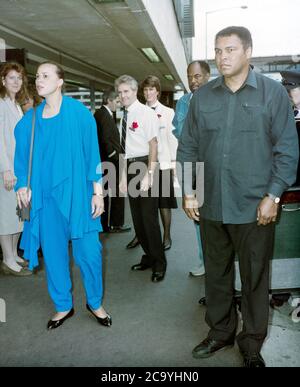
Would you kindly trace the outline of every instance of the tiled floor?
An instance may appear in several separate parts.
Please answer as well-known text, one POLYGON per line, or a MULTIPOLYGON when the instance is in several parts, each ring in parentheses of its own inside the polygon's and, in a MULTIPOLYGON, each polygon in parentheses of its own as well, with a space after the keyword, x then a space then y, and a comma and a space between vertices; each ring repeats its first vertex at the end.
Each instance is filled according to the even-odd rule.
MULTIPOLYGON (((0 275, 0 297, 6 302, 6 323, 0 323, 0 366, 89 366, 128 367, 132 366, 189 367, 222 367, 241 366, 242 362, 237 347, 221 352, 206 360, 195 360, 191 355, 192 350, 206 335, 208 328, 204 321, 205 307, 199 306, 198 301, 204 294, 204 277, 192 278, 188 276, 189 270, 197 264, 195 231, 192 223, 185 216, 181 210, 174 211, 172 237, 174 246, 167 252, 168 266, 167 276, 163 282, 154 284, 150 281, 151 272, 131 272, 129 266, 139 262, 142 252, 141 248, 126 251, 125 247, 134 233, 113 234, 102 236, 104 251, 104 266, 105 288, 104 306, 112 314, 113 324, 111 329, 98 325, 85 309, 85 299, 78 268, 73 267, 75 316, 58 329, 49 333, 46 329, 46 324, 53 312, 53 307, 47 293, 44 270, 31 277, 22 278, 0 275)), ((286 304, 281 308, 271 312, 269 334, 262 351, 268 366, 279 367, 300 367, 300 323, 293 323, 289 316, 291 308, 286 304)), ((130 222, 129 214, 126 219, 130 222)))

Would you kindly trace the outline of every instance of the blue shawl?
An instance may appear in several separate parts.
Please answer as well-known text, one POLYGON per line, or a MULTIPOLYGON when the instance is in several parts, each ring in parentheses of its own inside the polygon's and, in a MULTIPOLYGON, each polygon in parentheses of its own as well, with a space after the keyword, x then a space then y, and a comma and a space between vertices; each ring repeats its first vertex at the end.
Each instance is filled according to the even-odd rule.
MULTIPOLYGON (((47 171, 41 171, 42 162, 41 139, 41 127, 42 117, 45 101, 37 107, 31 181, 31 188, 32 192, 30 221, 24 223, 24 229, 20 246, 24 251, 24 257, 29 260, 29 269, 32 269, 38 265, 37 251, 40 246, 39 210, 43 207, 42 193, 40 178, 41 172, 51 176, 51 196, 55 201, 59 209, 68 222, 70 227, 71 239, 78 239, 83 237, 84 233, 97 230, 103 231, 99 219, 92 219, 91 212, 91 200, 93 192, 93 182, 101 182, 101 168, 96 125, 94 118, 87 108, 81 103, 64 95, 58 119, 58 125, 53 132, 55 139, 55 150, 51 169, 47 171)), ((16 146, 14 163, 15 173, 17 180, 15 190, 27 186, 28 166, 33 108, 19 121, 15 129, 16 146)))

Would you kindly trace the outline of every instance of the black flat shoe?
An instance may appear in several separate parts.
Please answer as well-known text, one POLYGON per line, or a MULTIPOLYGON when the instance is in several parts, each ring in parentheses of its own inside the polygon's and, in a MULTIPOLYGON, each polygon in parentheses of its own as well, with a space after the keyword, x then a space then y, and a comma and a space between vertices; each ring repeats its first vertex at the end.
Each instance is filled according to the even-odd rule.
POLYGON ((226 341, 216 340, 208 338, 204 339, 199 345, 194 348, 192 352, 192 356, 197 359, 202 358, 207 358, 211 356, 216 352, 227 348, 232 348, 235 342, 231 341, 226 341))
POLYGON ((165 276, 165 272, 154 272, 151 277, 152 282, 159 282, 163 280, 165 276))
POLYGON ((249 353, 241 352, 244 360, 244 367, 247 368, 265 368, 266 366, 265 362, 263 358, 260 353, 255 353, 251 354, 249 353))
POLYGON ((140 243, 136 236, 127 244, 126 248, 128 249, 132 249, 138 246, 140 243))
POLYGON ((134 271, 144 271, 150 268, 150 266, 140 263, 138 264, 136 264, 131 267, 131 270, 134 271))
POLYGON ((124 225, 120 226, 111 226, 109 230, 110 233, 119 233, 131 231, 131 227, 128 225, 124 225))
POLYGON ((163 242, 163 245, 164 251, 171 249, 172 245, 172 240, 170 239, 166 240, 163 242))
POLYGON ((98 323, 104 326, 109 327, 112 325, 112 319, 110 315, 108 314, 107 313, 107 317, 103 318, 97 317, 91 308, 90 308, 88 304, 86 304, 86 307, 89 312, 95 317, 98 323))
POLYGON ((55 320, 49 320, 47 325, 47 329, 50 330, 55 329, 62 325, 67 319, 72 317, 74 314, 74 309, 72 308, 68 313, 66 316, 59 320, 53 321, 55 320))

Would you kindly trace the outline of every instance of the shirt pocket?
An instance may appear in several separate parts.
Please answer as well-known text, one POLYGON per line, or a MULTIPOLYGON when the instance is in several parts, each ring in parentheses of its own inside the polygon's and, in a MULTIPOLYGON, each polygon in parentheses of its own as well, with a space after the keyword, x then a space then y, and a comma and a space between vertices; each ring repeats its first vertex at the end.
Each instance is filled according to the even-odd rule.
POLYGON ((260 123, 264 120, 264 109, 262 105, 250 103, 242 103, 241 106, 241 122, 240 131, 246 133, 251 134, 258 139, 260 123))
POLYGON ((222 128, 222 123, 224 119, 223 114, 223 106, 221 105, 216 106, 212 105, 202 105, 199 109, 199 115, 200 125, 203 133, 207 133, 207 134, 218 131, 222 128))

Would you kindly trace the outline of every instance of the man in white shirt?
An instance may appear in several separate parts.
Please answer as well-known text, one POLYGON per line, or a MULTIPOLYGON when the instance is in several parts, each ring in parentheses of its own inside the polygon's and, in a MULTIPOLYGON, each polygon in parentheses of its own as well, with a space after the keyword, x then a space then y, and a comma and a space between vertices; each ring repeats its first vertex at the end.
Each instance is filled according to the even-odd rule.
POLYGON ((152 271, 151 281, 158 282, 164 279, 167 264, 164 252, 158 217, 158 189, 155 190, 155 181, 154 174, 157 161, 157 140, 159 128, 159 119, 152 109, 140 103, 137 98, 138 84, 136 80, 130 76, 124 74, 115 81, 116 92, 118 92, 120 101, 124 108, 124 115, 121 124, 121 146, 127 166, 123 171, 120 186, 122 192, 128 192, 131 211, 135 230, 138 238, 145 253, 140 263, 132 266, 132 270, 137 271, 143 271, 151 267, 152 271))

